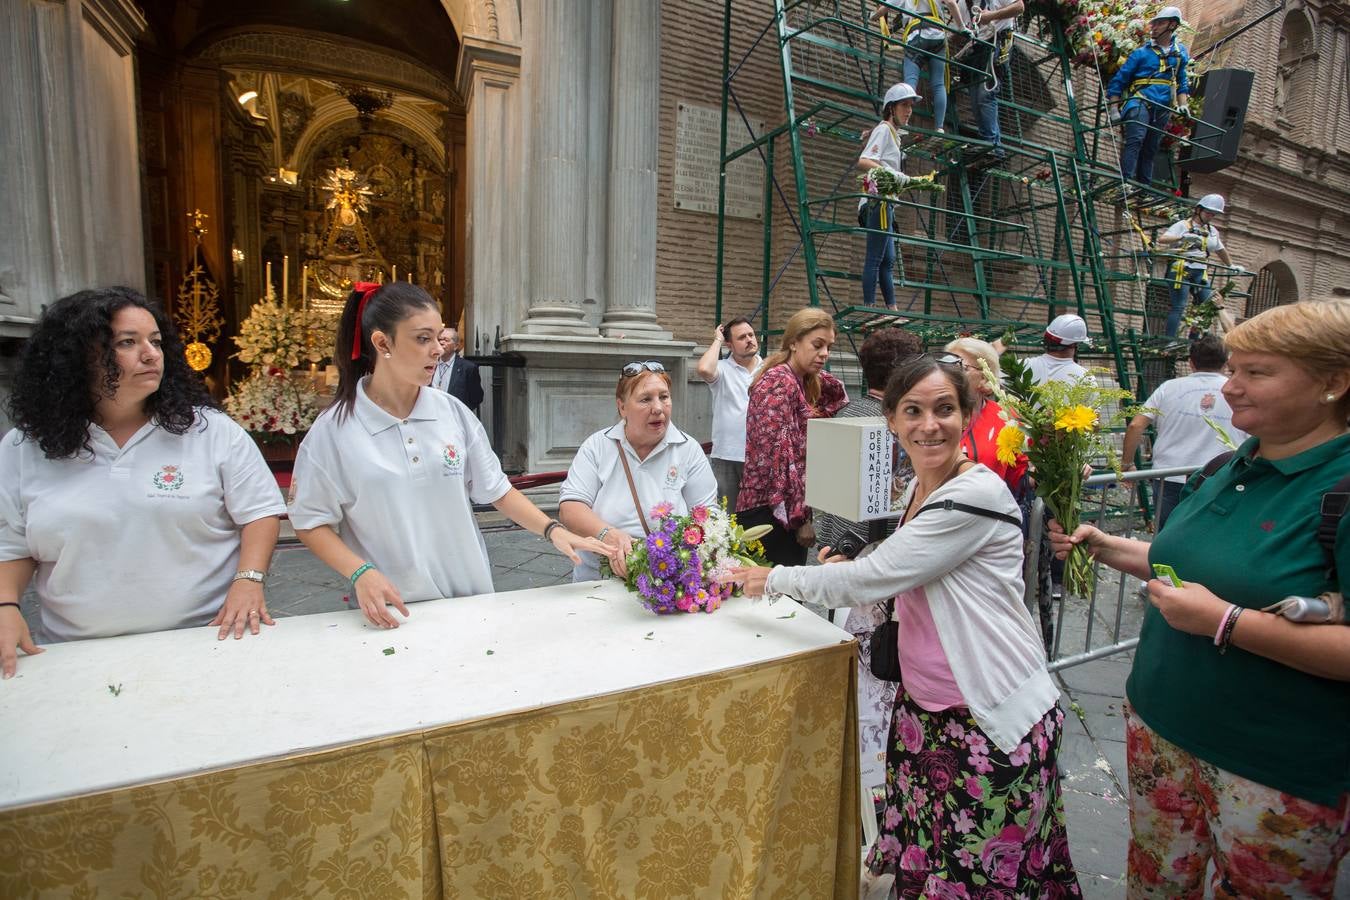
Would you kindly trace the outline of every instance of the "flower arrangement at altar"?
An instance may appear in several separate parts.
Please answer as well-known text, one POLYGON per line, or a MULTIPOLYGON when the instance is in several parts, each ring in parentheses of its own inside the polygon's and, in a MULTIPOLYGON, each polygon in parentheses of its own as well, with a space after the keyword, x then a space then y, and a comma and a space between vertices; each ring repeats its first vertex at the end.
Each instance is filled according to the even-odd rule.
POLYGON ((331 355, 335 342, 338 315, 333 312, 293 309, 269 297, 254 304, 249 315, 240 325, 238 334, 234 339, 239 349, 235 356, 243 362, 253 365, 286 369, 296 368, 302 361, 317 363, 331 355))
POLYGON ((324 405, 309 374, 289 371, 305 361, 316 363, 330 356, 336 340, 337 313, 293 308, 269 295, 253 305, 249 315, 241 324, 234 340, 239 351, 234 356, 252 367, 249 376, 235 384, 224 404, 226 412, 252 434, 260 444, 294 444, 309 428, 324 405))
MULTIPOLYGON (((1084 469, 1095 459, 1104 455, 1118 472, 1120 464, 1098 411, 1115 406, 1118 410, 1105 425, 1121 424, 1139 411, 1127 402, 1134 400, 1129 390, 1101 385, 1094 377, 1085 377, 1074 383, 1051 381, 1016 392, 1001 384, 982 361, 981 368, 1003 410, 1005 425, 996 437, 996 455, 1001 462, 1014 463, 1019 452, 1026 455, 1034 472, 1037 493, 1045 502, 1048 512, 1068 534, 1080 524, 1079 503, 1084 481, 1084 469)), ((1090 595, 1094 577, 1092 561, 1084 547, 1074 547, 1066 561, 1064 586, 1069 593, 1082 597, 1090 595)))
POLYGON ((734 567, 765 564, 763 546, 758 540, 771 530, 767 525, 743 529, 723 506, 696 506, 684 515, 676 515, 671 504, 662 502, 649 511, 652 530, 644 540, 635 543, 626 559, 627 573, 625 584, 648 610, 659 614, 713 612, 729 597, 740 592, 739 586, 718 583, 718 578, 734 567))
POLYGON ((308 379, 295 379, 288 371, 273 367, 258 367, 245 379, 237 383, 233 391, 224 401, 225 411, 256 438, 259 443, 294 443, 297 437, 307 431, 323 407, 323 402, 308 379))

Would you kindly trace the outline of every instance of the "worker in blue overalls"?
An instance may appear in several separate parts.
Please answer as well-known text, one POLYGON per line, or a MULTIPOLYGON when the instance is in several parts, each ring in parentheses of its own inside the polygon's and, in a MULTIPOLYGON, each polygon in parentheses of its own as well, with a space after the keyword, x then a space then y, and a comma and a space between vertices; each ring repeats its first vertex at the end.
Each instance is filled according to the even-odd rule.
POLYGON ((1132 52, 1110 82, 1107 95, 1115 121, 1123 123, 1123 148, 1120 155, 1122 178, 1151 186, 1154 162, 1163 134, 1174 113, 1186 111, 1190 91, 1187 77, 1188 51, 1174 36, 1183 23, 1180 11, 1176 6, 1165 6, 1150 22, 1151 42, 1132 52))

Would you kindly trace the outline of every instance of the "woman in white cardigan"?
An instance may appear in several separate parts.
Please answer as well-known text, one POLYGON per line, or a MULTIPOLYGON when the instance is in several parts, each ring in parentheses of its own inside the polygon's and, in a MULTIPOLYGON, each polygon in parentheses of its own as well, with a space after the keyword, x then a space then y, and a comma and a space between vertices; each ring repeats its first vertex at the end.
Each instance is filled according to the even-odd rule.
POLYGON ((882 405, 889 425, 914 464, 915 477, 906 493, 901 527, 869 555, 854 561, 821 553, 828 566, 749 568, 732 573, 750 595, 779 592, 832 607, 856 606, 894 597, 903 675, 895 699, 887 758, 887 801, 879 839, 867 858, 871 872, 894 871, 898 897, 973 897, 992 887, 1033 896, 1079 896, 1079 889, 1067 842, 1056 757, 1064 715, 1048 672, 1039 634, 1022 602, 1022 539, 1018 507, 997 474, 965 458, 960 443, 975 403, 958 356, 925 355, 900 365, 888 384, 882 405))

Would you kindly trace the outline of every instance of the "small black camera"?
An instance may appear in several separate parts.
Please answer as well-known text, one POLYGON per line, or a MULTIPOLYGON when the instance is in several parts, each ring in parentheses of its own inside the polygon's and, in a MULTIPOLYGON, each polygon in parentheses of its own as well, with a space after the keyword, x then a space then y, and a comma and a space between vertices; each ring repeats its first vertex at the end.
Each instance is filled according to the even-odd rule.
POLYGON ((850 533, 846 533, 839 538, 836 545, 833 549, 835 553, 840 554, 850 559, 855 559, 865 546, 867 542, 857 536, 850 533))

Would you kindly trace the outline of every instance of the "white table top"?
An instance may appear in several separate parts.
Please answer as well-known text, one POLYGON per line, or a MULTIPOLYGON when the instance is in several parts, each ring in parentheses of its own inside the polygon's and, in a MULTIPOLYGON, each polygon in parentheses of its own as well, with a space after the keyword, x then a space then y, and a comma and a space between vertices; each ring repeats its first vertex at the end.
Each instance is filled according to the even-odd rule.
POLYGON ((210 627, 52 645, 36 657, 20 657, 17 677, 0 683, 0 809, 187 775, 496 715, 537 708, 777 659, 854 639, 787 598, 772 604, 735 597, 715 613, 657 616, 648 612, 615 580, 410 604, 411 618, 395 631, 368 626, 358 609, 284 619, 260 636, 220 642, 210 627))

